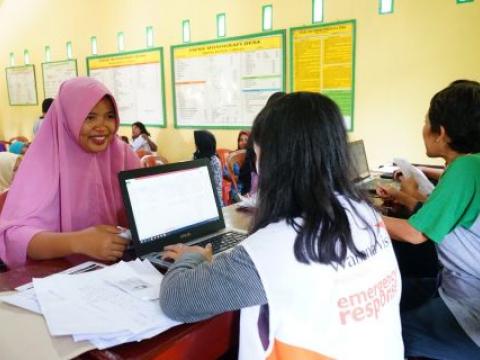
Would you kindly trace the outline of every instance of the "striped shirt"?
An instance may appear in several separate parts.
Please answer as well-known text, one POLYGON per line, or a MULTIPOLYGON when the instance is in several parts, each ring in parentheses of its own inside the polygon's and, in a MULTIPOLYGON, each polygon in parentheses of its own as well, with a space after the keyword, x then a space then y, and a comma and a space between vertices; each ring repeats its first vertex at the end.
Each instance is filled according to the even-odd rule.
POLYGON ((266 294, 254 264, 245 249, 241 245, 236 247, 231 251, 216 255, 214 261, 210 263, 206 261, 202 254, 194 253, 185 254, 173 264, 163 279, 160 296, 160 302, 162 309, 170 318, 188 323, 202 320, 218 314, 256 305, 262 305, 267 303, 266 294))

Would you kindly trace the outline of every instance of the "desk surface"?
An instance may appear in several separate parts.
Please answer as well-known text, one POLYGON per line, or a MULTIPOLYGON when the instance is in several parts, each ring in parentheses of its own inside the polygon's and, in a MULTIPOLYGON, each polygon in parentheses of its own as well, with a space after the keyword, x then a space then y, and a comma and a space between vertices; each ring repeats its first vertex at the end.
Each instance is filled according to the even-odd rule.
MULTIPOLYGON (((238 336, 238 313, 230 312, 198 323, 181 325, 167 331, 153 338, 137 343, 124 344, 104 351, 94 350, 82 355, 81 359, 107 359, 111 360, 128 359, 187 359, 198 358, 200 353, 203 359, 217 359, 237 344, 238 336)), ((0 291, 7 291, 25 283, 30 282, 33 277, 43 277, 61 271, 86 259, 82 259, 63 259, 44 261, 31 261, 26 266, 0 274, 0 291)), ((251 214, 236 211, 235 206, 230 206, 223 209, 224 216, 227 227, 243 230, 248 230, 251 218, 251 214)))

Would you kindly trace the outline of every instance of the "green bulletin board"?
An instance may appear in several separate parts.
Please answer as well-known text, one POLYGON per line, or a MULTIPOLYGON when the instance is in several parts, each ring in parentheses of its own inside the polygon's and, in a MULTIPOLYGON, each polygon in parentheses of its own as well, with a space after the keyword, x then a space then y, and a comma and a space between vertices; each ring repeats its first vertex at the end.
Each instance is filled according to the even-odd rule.
POLYGON ((53 98, 57 95, 60 85, 66 80, 74 78, 78 76, 77 63, 77 59, 73 59, 69 60, 50 62, 46 62, 42 63, 42 74, 43 80, 44 98, 53 98))
POLYGON ((87 74, 91 77, 98 79, 113 93, 118 106, 121 125, 130 125, 135 122, 139 121, 150 127, 166 127, 163 57, 163 48, 151 48, 142 50, 87 57, 87 74))
POLYGON ((249 127, 272 93, 285 90, 286 86, 285 66, 286 42, 285 30, 275 31, 203 42, 183 44, 171 47, 172 88, 175 124, 175 128, 212 128, 235 129, 249 127))
POLYGON ((9 102, 10 106, 23 106, 36 105, 38 104, 37 95, 35 71, 34 65, 24 65, 20 66, 6 67, 6 79, 9 102))

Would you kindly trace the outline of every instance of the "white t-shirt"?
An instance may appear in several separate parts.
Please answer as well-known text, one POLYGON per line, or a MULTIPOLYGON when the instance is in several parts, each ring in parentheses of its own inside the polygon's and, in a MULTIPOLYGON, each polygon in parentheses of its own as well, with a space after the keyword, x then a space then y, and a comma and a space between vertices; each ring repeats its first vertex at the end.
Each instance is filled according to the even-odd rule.
POLYGON ((152 152, 150 147, 148 141, 141 136, 143 135, 140 135, 133 139, 131 145, 133 150, 136 151, 141 150, 139 149, 144 150, 148 152, 152 152))
POLYGON ((269 314, 268 349, 263 348, 259 327, 259 306, 243 309, 241 315, 240 359, 263 359, 270 355, 276 355, 280 358, 298 358, 300 353, 339 359, 365 359, 392 360, 404 358, 399 308, 401 289, 401 279, 391 242, 380 217, 368 205, 358 203, 348 204, 344 199, 340 199, 348 214, 353 240, 359 250, 364 251, 367 255, 366 259, 359 258, 348 251, 344 265, 302 264, 295 259, 293 246, 296 236, 294 229, 284 221, 272 224, 256 232, 242 243, 257 268, 268 300, 269 314), (355 211, 368 222, 376 234, 376 246, 372 233, 367 230, 355 211))

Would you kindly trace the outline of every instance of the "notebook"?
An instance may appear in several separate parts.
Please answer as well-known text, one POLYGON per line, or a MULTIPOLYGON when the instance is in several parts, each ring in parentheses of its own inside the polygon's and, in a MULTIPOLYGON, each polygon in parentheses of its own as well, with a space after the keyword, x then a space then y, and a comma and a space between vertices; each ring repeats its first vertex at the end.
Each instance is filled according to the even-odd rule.
POLYGON ((130 228, 134 250, 138 257, 149 260, 155 265, 162 267, 168 267, 171 263, 161 259, 161 253, 166 245, 181 243, 204 246, 208 243, 212 244, 214 254, 227 250, 236 245, 246 237, 245 233, 226 229, 222 211, 213 180, 213 174, 207 158, 191 161, 119 172, 120 186, 130 228))
POLYGON ((376 187, 381 184, 381 185, 385 185, 396 186, 396 182, 390 179, 381 179, 372 177, 370 172, 363 140, 357 140, 359 141, 349 142, 349 149, 353 164, 355 168, 354 174, 352 180, 361 188, 370 192, 375 192, 376 187))

